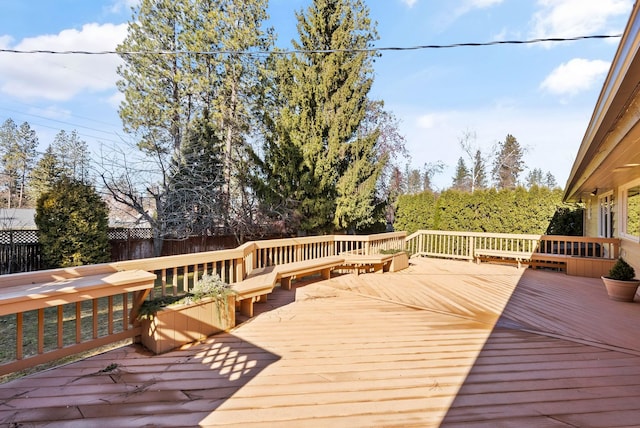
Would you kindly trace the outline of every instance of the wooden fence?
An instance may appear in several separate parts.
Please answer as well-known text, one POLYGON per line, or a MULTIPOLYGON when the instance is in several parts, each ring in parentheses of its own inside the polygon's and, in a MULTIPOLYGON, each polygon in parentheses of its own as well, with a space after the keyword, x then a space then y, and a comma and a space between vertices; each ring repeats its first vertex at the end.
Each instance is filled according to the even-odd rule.
MULTIPOLYGON (((36 230, 0 230, 0 275, 23 272, 30 272, 42 269, 41 248, 39 244, 36 230)), ((109 238, 111 249, 111 262, 154 257, 152 230, 148 228, 110 228, 109 233, 109 238)), ((165 239, 162 252, 162 256, 211 251, 232 248, 238 245, 235 236, 196 236, 183 239, 165 239)), ((279 238, 282 236, 270 236, 270 238, 279 238)))

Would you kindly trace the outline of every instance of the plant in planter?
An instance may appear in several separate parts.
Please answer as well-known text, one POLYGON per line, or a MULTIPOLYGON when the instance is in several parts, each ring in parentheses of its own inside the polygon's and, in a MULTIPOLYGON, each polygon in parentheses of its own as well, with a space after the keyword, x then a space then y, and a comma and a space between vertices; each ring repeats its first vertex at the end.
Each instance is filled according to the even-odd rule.
POLYGON ((640 280, 635 279, 635 269, 630 265, 624 259, 620 257, 610 270, 607 276, 603 276, 602 279, 605 285, 609 298, 618 301, 633 302, 637 289, 640 284, 640 280))
POLYGON ((406 251, 399 249, 391 249, 387 250, 381 250, 380 253, 383 254, 392 254, 393 256, 389 269, 390 272, 395 272, 409 267, 409 259, 408 254, 406 251))
POLYGON ((230 285, 221 280, 217 274, 205 274, 195 283, 191 292, 179 297, 162 297, 149 300, 143 303, 138 316, 141 322, 142 328, 141 341, 143 345, 157 354, 165 352, 185 344, 200 340, 217 333, 228 330, 235 326, 235 293, 230 285))

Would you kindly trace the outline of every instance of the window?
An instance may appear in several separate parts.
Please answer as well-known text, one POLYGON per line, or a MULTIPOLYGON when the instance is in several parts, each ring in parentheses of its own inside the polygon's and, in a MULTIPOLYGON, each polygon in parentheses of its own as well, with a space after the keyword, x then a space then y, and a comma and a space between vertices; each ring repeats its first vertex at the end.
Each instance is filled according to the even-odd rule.
POLYGON ((599 203, 598 231, 598 235, 601 237, 609 238, 613 237, 613 195, 614 194, 610 193, 602 196, 598 199, 599 203))
POLYGON ((622 236, 629 239, 640 240, 640 183, 634 182, 627 186, 621 188, 622 204, 622 236))

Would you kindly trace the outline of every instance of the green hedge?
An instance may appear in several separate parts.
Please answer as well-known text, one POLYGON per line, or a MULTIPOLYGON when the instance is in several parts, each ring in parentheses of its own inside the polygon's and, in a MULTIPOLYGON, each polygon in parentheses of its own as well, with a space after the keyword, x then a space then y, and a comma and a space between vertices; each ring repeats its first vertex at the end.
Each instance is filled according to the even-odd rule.
POLYGON ((506 189, 502 190, 491 189, 478 191, 471 193, 454 190, 447 190, 437 196, 429 191, 414 195, 404 195, 398 198, 396 209, 396 219, 393 227, 397 230, 405 230, 409 233, 422 229, 503 233, 582 235, 582 211, 578 206, 562 204, 562 190, 535 186, 528 190, 521 187, 513 190, 506 189))

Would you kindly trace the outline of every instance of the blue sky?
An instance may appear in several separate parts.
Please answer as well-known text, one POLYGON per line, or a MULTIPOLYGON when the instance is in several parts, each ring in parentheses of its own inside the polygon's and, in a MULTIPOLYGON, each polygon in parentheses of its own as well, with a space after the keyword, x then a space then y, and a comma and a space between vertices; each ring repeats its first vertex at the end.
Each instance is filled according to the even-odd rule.
MULTIPOLYGON (((528 167, 552 172, 560 185, 564 186, 619 41, 615 39, 535 44, 385 52, 377 60, 372 98, 384 100, 386 107, 400 120, 400 131, 405 137, 412 167, 420 167, 426 163, 443 162, 446 169, 434 178, 435 187, 442 189, 449 186, 459 157, 464 156, 459 143, 465 134, 476 135, 469 141, 488 157, 508 133, 514 135, 526 150, 525 161, 528 167)), ((426 45, 622 33, 634 0, 367 0, 379 34, 378 47, 405 47, 426 45)), ((0 121, 11 118, 18 123, 29 122, 38 133, 43 150, 60 129, 77 130, 96 155, 102 146, 111 146, 129 138, 123 134, 116 108, 121 97, 115 86, 118 58, 114 56, 70 56, 0 54, 0 121)), ((124 38, 133 0, 0 0, 0 49, 111 50, 124 38)), ((291 39, 296 37, 294 11, 307 7, 311 0, 270 0, 271 23, 279 37, 278 45, 287 48, 291 39)))

